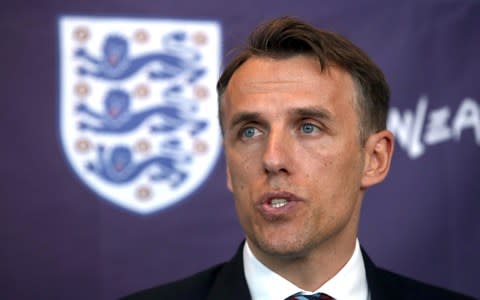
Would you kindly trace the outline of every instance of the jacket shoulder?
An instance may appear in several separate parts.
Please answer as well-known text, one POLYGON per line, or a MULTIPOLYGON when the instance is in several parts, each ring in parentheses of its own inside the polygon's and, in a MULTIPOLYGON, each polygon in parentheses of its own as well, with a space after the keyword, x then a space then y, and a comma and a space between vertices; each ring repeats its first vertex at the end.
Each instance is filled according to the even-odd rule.
POLYGON ((165 299, 185 300, 198 299, 205 299, 214 300, 221 299, 238 300, 251 299, 243 270, 243 255, 242 257, 243 242, 233 257, 230 261, 220 264, 181 280, 142 291, 123 298, 125 300, 142 300, 165 299))
POLYGON ((219 264, 208 269, 185 278, 169 283, 161 285, 138 292, 120 299, 123 300, 142 300, 165 299, 206 299, 209 292, 217 276, 224 264, 219 264))
POLYGON ((394 291, 398 291, 397 295, 402 295, 404 296, 398 299, 419 299, 452 300, 474 300, 474 298, 455 292, 442 288, 418 281, 414 279, 410 278, 379 268, 378 270, 379 274, 378 274, 387 290, 394 291))
POLYGON ((364 261, 368 284, 371 295, 371 300, 416 300, 420 299, 425 300, 472 300, 474 298, 442 288, 431 285, 378 267, 374 264, 364 250, 362 248, 362 254, 364 261))

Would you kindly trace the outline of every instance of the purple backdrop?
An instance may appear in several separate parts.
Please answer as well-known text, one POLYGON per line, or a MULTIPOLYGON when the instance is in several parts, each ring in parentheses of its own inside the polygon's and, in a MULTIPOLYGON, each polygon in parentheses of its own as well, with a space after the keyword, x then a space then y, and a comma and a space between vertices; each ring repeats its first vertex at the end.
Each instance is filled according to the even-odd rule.
POLYGON ((322 27, 344 34, 365 50, 384 70, 392 89, 392 112, 389 124, 398 136, 392 170, 386 182, 368 192, 364 204, 360 235, 361 242, 377 264, 430 283, 457 290, 480 298, 480 223, 477 218, 480 211, 480 93, 478 74, 480 67, 480 2, 473 0, 443 1, 302 1, 294 5, 292 1, 189 1, 185 0, 137 1, 50 1, 13 1, 1 4, 0 31, 3 40, 0 47, 0 87, 5 93, 1 100, 0 121, 1 150, 0 185, 1 206, 0 211, 0 299, 114 299, 133 291, 182 277, 230 257, 242 239, 242 234, 236 219, 232 198, 225 186, 223 156, 219 159, 208 179, 195 193, 170 208, 146 215, 133 213, 100 198, 80 181, 66 162, 58 135, 59 61, 57 20, 60 15, 138 17, 142 18, 217 21, 221 24, 224 56, 227 50, 242 43, 255 24, 267 18, 283 15, 298 16, 322 27))

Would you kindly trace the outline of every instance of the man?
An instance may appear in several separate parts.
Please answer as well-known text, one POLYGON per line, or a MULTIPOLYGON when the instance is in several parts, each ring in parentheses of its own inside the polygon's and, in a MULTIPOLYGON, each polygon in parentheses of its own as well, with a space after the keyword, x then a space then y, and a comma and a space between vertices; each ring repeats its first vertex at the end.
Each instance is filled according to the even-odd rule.
POLYGON ((227 66, 217 85, 219 97, 219 115, 223 133, 227 167, 227 184, 234 197, 239 220, 246 236, 246 241, 231 261, 177 282, 148 290, 132 296, 127 299, 314 299, 361 300, 398 299, 466 299, 470 298, 442 289, 433 287, 377 268, 360 248, 357 236, 361 204, 366 189, 382 181, 388 173, 394 146, 393 136, 386 128, 389 94, 388 86, 380 69, 358 48, 349 41, 335 34, 319 30, 299 20, 286 17, 276 19, 261 26, 251 35, 248 46, 227 66))

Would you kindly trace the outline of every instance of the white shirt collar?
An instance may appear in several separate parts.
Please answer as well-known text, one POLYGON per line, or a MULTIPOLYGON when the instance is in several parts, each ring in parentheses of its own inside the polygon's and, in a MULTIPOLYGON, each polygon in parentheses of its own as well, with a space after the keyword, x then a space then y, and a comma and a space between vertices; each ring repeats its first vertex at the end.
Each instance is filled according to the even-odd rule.
MULTIPOLYGON (((248 287, 253 300, 275 300, 284 299, 291 295, 302 291, 309 295, 311 292, 305 291, 299 288, 264 265, 254 256, 246 242, 243 250, 244 268, 245 275, 248 287)), ((370 299, 364 264, 358 240, 357 239, 354 251, 352 256, 343 268, 333 277, 317 290, 312 293, 322 292, 327 294, 337 300, 368 300, 370 299)))

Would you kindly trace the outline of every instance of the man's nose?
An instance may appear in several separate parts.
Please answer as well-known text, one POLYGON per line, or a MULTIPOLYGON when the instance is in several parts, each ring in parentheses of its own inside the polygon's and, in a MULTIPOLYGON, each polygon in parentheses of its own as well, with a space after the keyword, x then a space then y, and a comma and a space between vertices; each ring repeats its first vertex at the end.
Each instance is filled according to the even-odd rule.
POLYGON ((291 151, 292 149, 290 141, 288 135, 281 132, 277 132, 271 131, 266 142, 263 155, 263 166, 266 173, 270 175, 283 173, 286 174, 290 173, 290 168, 289 164, 291 151))

